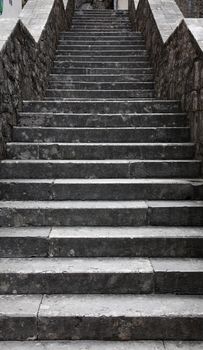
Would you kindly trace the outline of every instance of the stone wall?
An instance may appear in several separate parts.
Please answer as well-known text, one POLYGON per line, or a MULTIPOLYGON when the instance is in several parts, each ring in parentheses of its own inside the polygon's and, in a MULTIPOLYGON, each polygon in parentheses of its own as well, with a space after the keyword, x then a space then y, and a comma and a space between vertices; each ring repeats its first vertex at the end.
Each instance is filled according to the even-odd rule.
POLYGON ((46 86, 47 76, 50 70, 55 52, 59 32, 66 29, 70 26, 74 8, 74 0, 65 1, 59 0, 29 0, 21 13, 19 20, 1 19, 0 24, 1 39, 0 40, 0 158, 4 157, 5 142, 10 139, 11 126, 16 125, 17 111, 21 108, 21 104, 24 99, 37 99, 43 96, 46 86))
POLYGON ((176 0, 176 2, 181 10, 185 17, 192 18, 194 18, 203 17, 203 1, 201 0, 176 0))
POLYGON ((197 157, 203 157, 203 19, 184 19, 183 15, 177 6, 174 0, 170 0, 167 2, 163 0, 140 0, 136 9, 137 4, 130 0, 130 6, 134 8, 135 17, 130 19, 136 28, 144 33, 146 44, 150 54, 152 63, 154 68, 156 96, 169 99, 180 99, 182 103, 182 109, 187 112, 190 119, 192 140, 197 143, 197 157))

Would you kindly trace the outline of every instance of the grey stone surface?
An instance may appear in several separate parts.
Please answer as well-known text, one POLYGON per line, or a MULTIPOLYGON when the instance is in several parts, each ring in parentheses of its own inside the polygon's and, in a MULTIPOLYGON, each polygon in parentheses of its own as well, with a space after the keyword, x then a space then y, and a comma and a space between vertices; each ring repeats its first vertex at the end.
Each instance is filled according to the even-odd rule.
POLYGON ((64 296, 46 296, 43 300, 39 314, 39 339, 74 339, 74 340, 87 338, 105 340, 111 339, 120 340, 147 339, 162 339, 166 337, 169 339, 180 337, 184 340, 198 337, 202 338, 202 325, 203 299, 199 296, 162 296, 164 295, 136 296, 125 295, 121 296, 99 295, 68 295, 64 296))
POLYGON ((42 297, 40 296, 19 296, 5 295, 0 297, 0 340, 22 340, 20 339, 28 340, 32 340, 36 339, 37 333, 37 315, 42 297))
MULTIPOLYGON (((118 342, 104 341, 106 342, 100 341, 44 341, 42 342, 37 341, 33 342, 1 342, 1 350, 127 350, 125 349, 134 350, 164 350, 163 344, 162 342, 144 341, 138 341, 118 342)), ((199 350, 199 348, 195 348, 195 350, 199 350)), ((198 343, 201 344, 203 343, 198 343)))
POLYGON ((190 120, 192 138, 198 144, 197 153, 200 158, 202 155, 202 136, 203 132, 202 123, 202 85, 203 55, 202 51, 203 23, 203 19, 185 19, 179 9, 174 0, 167 2, 160 0, 149 0, 139 1, 136 15, 135 13, 134 1, 132 0, 130 5, 132 15, 131 19, 135 26, 135 18, 137 19, 136 28, 144 33, 146 41, 146 45, 150 53, 155 73, 155 93, 163 98, 180 98, 182 103, 182 108, 188 113, 190 120))
POLYGON ((70 23, 74 6, 73 1, 70 0, 67 6, 67 18, 62 0, 53 0, 37 1, 29 0, 21 13, 19 20, 1 20, 0 25, 1 38, 0 47, 1 51, 0 56, 0 76, 1 86, 0 90, 1 102, 0 112, 2 117, 1 119, 0 136, 1 141, 0 154, 1 159, 5 154, 5 141, 11 138, 11 126, 16 124, 17 110, 21 107, 23 98, 38 98, 43 96, 46 85, 46 78, 51 67, 59 31, 65 29, 70 23))
POLYGON ((153 273, 151 265, 148 259, 118 258, 82 258, 69 258, 65 259, 47 258, 21 259, 0 259, 0 293, 4 294, 8 294, 16 292, 19 294, 35 294, 39 293, 43 294, 88 293, 108 293, 112 294, 117 293, 151 293, 153 290, 153 273))

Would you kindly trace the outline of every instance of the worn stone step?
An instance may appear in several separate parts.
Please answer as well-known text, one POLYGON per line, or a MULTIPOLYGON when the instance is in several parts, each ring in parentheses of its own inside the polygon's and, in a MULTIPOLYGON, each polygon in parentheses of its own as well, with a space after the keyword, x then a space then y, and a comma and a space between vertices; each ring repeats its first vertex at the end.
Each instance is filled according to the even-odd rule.
POLYGON ((190 127, 170 128, 165 127, 149 128, 145 128, 141 127, 135 128, 130 127, 126 128, 107 127, 103 128, 90 128, 84 127, 80 128, 76 127, 71 128, 59 127, 30 127, 13 127, 12 140, 15 142, 64 142, 103 142, 101 143, 110 142, 120 142, 124 143, 135 142, 186 142, 190 141, 190 127))
POLYGON ((115 56, 121 56, 119 57, 126 56, 133 56, 137 57, 139 55, 143 56, 144 55, 148 55, 147 51, 145 49, 139 50, 141 49, 126 50, 122 50, 122 48, 117 50, 116 51, 114 46, 114 48, 110 47, 107 47, 106 50, 100 50, 98 51, 96 47, 90 50, 86 49, 87 50, 75 50, 77 49, 72 50, 64 49, 57 49, 56 51, 56 55, 75 56, 87 56, 85 55, 101 57, 106 56, 114 57, 115 56))
POLYGON ((92 82, 96 83, 101 82, 115 83, 124 82, 124 83, 129 82, 152 82, 154 77, 152 73, 146 73, 142 74, 135 74, 131 75, 127 74, 114 74, 108 75, 110 74, 103 75, 105 74, 95 75, 87 75, 85 74, 81 75, 73 74, 75 75, 61 74, 50 74, 49 76, 49 80, 57 82, 62 82, 62 81, 67 83, 70 82, 92 82))
POLYGON ((145 257, 159 257, 203 258, 203 242, 202 227, 155 227, 147 226, 145 227, 87 227, 54 227, 4 228, 0 228, 0 257, 4 258, 7 257, 81 257, 145 257))
MULTIPOLYGON (((108 56, 102 56, 102 62, 105 63, 124 63, 128 65, 128 63, 139 61, 142 62, 147 62, 149 61, 149 57, 145 54, 137 56, 112 56, 114 57, 108 56)), ((71 63, 72 62, 78 62, 82 63, 87 62, 92 62, 98 61, 98 56, 94 56, 88 55, 84 56, 56 55, 55 58, 55 62, 61 62, 63 61, 71 63)))
POLYGON ((92 40, 89 36, 86 40, 84 37, 70 38, 72 37, 67 38, 62 37, 58 42, 59 44, 64 45, 76 45, 74 44, 81 45, 91 45, 89 46, 96 45, 111 45, 136 45, 138 44, 145 45, 145 41, 141 38, 132 38, 112 37, 106 37, 102 38, 103 40, 99 36, 98 38, 92 37, 92 40))
MULTIPOLYGON (((51 258, 35 258, 31 259, 15 258, 0 259, 0 294, 14 294, 13 291, 17 294, 65 294, 74 293, 90 294, 97 293, 108 294, 143 293, 152 293, 154 290, 153 284, 155 277, 153 271, 153 265, 148 258, 51 258)), ((192 267, 197 278, 201 278, 201 260, 194 259, 194 267, 188 262, 188 268, 191 273, 188 280, 188 284, 193 282, 193 274, 192 267)), ((196 281, 196 291, 200 290, 200 287, 196 281)), ((164 282, 160 281, 160 286, 164 282)), ((161 279, 160 274, 157 278, 161 279)))
POLYGON ((154 87, 154 83, 152 82, 108 82, 73 82, 59 81, 57 82, 50 80, 48 86, 49 89, 70 89, 77 90, 75 89, 82 90, 113 90, 152 90, 154 87))
POLYGON ((83 24, 88 23, 90 22, 95 24, 100 23, 100 24, 105 23, 126 23, 130 24, 131 23, 128 17, 126 16, 107 16, 109 17, 101 16, 102 15, 95 17, 89 15, 87 16, 76 14, 78 15, 74 15, 72 19, 72 23, 81 23, 83 24))
POLYGON ((29 179, 48 178, 110 178, 195 178, 200 177, 201 171, 201 162, 197 160, 7 160, 1 160, 0 174, 0 178, 8 179, 9 178, 13 179, 17 178, 21 179, 31 178, 29 179))
MULTIPOLYGON (((129 90, 118 90, 114 89, 110 90, 87 90, 79 89, 81 90, 75 89, 76 90, 68 89, 50 89, 50 88, 46 90, 46 92, 45 99, 50 101, 51 100, 70 99, 81 98, 97 98, 95 99, 102 98, 153 98, 154 96, 154 89, 144 90, 145 89, 129 90)), ((62 69, 60 68, 56 68, 53 70, 55 73, 59 73, 62 69)), ((82 74, 85 69, 75 69, 77 70, 77 74, 80 73, 82 74)), ((68 69, 64 68, 65 73, 68 73, 68 71, 72 71, 72 69, 68 69)), ((99 73, 98 69, 93 70, 93 74, 98 73, 99 73)), ((88 70, 87 74, 91 74, 92 70, 93 69, 88 69, 88 70)), ((106 75, 107 71, 105 68, 105 73, 106 75)))
POLYGON ((18 119, 18 125, 23 126, 30 126, 59 127, 127 127, 188 127, 188 122, 187 115, 183 113, 168 113, 158 114, 160 113, 148 114, 107 114, 74 114, 66 113, 68 114, 52 113, 38 113, 26 112, 28 113, 20 112, 18 119))
POLYGON ((203 201, 0 201, 0 226, 10 227, 31 226, 92 226, 141 226, 145 225, 160 226, 203 226, 203 201))
POLYGON ((116 74, 128 74, 126 75, 135 74, 152 74, 153 70, 152 69, 148 67, 128 68, 98 68, 87 68, 76 68, 78 67, 73 68, 53 67, 51 72, 53 73, 51 74, 59 74, 64 75, 62 74, 77 75, 83 75, 81 74, 88 75, 100 75, 105 74, 103 75, 109 74, 107 75, 116 74))
POLYGON ((125 143, 121 144, 117 143, 49 143, 9 142, 7 145, 7 158, 12 159, 73 159, 77 160, 82 159, 137 159, 150 159, 148 160, 157 159, 161 160, 168 159, 193 159, 195 154, 195 144, 191 143, 125 143))
POLYGON ((73 295, 54 295, 50 296, 46 295, 42 298, 42 295, 14 295, 0 296, 0 308, 1 310, 0 321, 2 325, 0 337, 1 340, 22 340, 30 339, 47 340, 67 339, 118 340, 137 340, 141 339, 149 340, 153 338, 155 340, 202 340, 203 336, 203 297, 200 296, 155 295, 73 295))
POLYGON ((1 200, 40 200, 44 201, 53 200, 115 200, 185 200, 203 200, 203 180, 197 179, 190 180, 182 179, 181 180, 175 179, 118 179, 79 179, 74 179, 20 179, 4 179, 0 180, 0 196, 1 200))
POLYGON ((88 23, 84 25, 79 23, 78 24, 74 23, 71 27, 72 30, 75 31, 79 31, 84 30, 89 31, 93 30, 94 31, 101 31, 99 30, 106 31, 116 31, 127 32, 131 30, 131 26, 130 24, 122 23, 111 23, 111 21, 108 25, 108 23, 96 23, 98 24, 92 23, 88 23))
POLYGON ((69 32, 63 32, 59 34, 59 39, 68 38, 72 38, 70 39, 77 38, 75 39, 83 38, 88 40, 93 38, 96 39, 100 38, 103 40, 105 36, 105 38, 110 40, 112 38, 126 38, 140 39, 144 40, 144 36, 140 33, 139 33, 132 31, 128 31, 125 33, 121 33, 118 31, 108 31, 108 33, 104 31, 92 31, 86 32, 88 31, 75 32, 70 30, 69 32))
POLYGON ((79 294, 92 294, 96 293, 109 294, 125 294, 132 293, 136 294, 157 293, 195 294, 199 294, 203 293, 202 277, 203 277, 203 259, 180 259, 175 258, 169 259, 157 258, 159 259, 137 258, 72 258, 4 258, 0 259, 0 294, 79 294))
POLYGON ((25 101, 23 103, 23 112, 45 112, 82 113, 92 113, 90 114, 99 113, 103 114, 112 113, 126 114, 135 113, 180 113, 180 102, 178 101, 161 100, 153 99, 146 100, 120 99, 113 100, 108 99, 102 100, 97 100, 85 99, 87 100, 63 101, 43 101, 39 100, 25 101))
POLYGON ((123 68, 127 69, 134 68, 149 68, 151 67, 149 62, 142 61, 126 62, 103 62, 98 60, 100 59, 98 59, 93 62, 77 62, 77 59, 73 62, 62 61, 58 62, 59 61, 54 61, 54 68, 84 68, 82 69, 89 68, 119 68, 117 69, 123 68))
POLYGON ((83 45, 76 44, 72 45, 60 44, 57 46, 57 51, 62 50, 67 50, 67 52, 80 51, 82 52, 87 51, 97 51, 98 53, 101 51, 105 51, 105 50, 109 51, 109 49, 113 50, 122 51, 131 51, 142 50, 146 50, 145 45, 141 44, 126 45, 122 45, 118 44, 109 46, 107 45, 98 45, 92 44, 94 45, 89 45, 85 43, 83 43, 83 45))
POLYGON ((5 341, 1 342, 2 350, 45 350, 43 349, 50 350, 87 350, 122 350, 126 349, 131 350, 181 350, 179 349, 188 350, 201 350, 203 347, 203 342, 199 341, 179 341, 175 342, 147 341, 130 341, 124 342, 120 341, 95 341, 92 340, 88 341, 31 341, 16 341, 5 341))

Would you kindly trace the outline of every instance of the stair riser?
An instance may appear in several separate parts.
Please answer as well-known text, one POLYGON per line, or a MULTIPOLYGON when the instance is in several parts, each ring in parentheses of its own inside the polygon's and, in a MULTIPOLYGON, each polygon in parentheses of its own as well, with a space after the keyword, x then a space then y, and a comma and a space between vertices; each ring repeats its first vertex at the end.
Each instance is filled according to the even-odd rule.
POLYGON ((96 63, 92 62, 74 62, 76 63, 71 62, 67 62, 61 61, 63 62, 55 62, 54 67, 54 69, 62 69, 62 70, 66 68, 67 69, 73 68, 77 69, 82 68, 85 72, 85 68, 89 69, 96 68, 101 68, 106 69, 110 68, 114 69, 116 68, 121 69, 140 68, 150 68, 150 66, 148 62, 138 62, 140 61, 127 63, 125 62, 121 63, 107 62, 100 62, 96 63))
MULTIPOLYGON (((55 89, 51 90, 47 90, 46 93, 46 100, 55 100, 57 101, 61 99, 78 98, 97 98, 95 99, 104 98, 153 98, 154 96, 154 90, 103 90, 97 91, 99 90, 93 91, 95 90, 60 90, 55 89)), ((61 69, 53 71, 57 74, 61 69)), ((79 73, 77 69, 77 75, 78 73, 82 74, 82 69, 79 73)), ((67 74, 68 70, 66 70, 67 74)), ((98 73, 98 71, 95 72, 98 73)))
POLYGON ((91 75, 110 74, 108 75, 115 74, 128 74, 126 75, 135 74, 152 74, 152 70, 149 68, 102 68, 57 68, 53 68, 52 70, 52 74, 74 74, 78 75, 82 74, 91 75))
POLYGON ((110 83, 114 83, 125 82, 123 83, 130 82, 152 82, 153 80, 153 75, 151 74, 135 74, 131 75, 125 74, 120 74, 116 73, 115 75, 108 75, 110 74, 102 75, 66 75, 60 74, 56 75, 50 74, 50 79, 53 83, 53 81, 58 82, 67 82, 65 83, 72 82, 88 82, 88 83, 92 82, 96 83, 98 82, 102 83, 103 82, 110 83))
POLYGON ((64 34, 62 33, 59 38, 59 40, 67 39, 71 39, 75 38, 79 40, 79 39, 83 39, 83 38, 88 40, 93 39, 103 40, 104 39, 110 40, 113 39, 117 39, 119 40, 120 38, 125 39, 144 40, 143 36, 134 32, 119 33, 121 32, 119 31, 110 31, 106 32, 101 30, 102 31, 89 31, 89 32, 80 30, 82 31, 80 32, 78 32, 70 31, 64 34))
POLYGON ((112 114, 116 113, 120 114, 141 113, 180 113, 180 106, 179 102, 157 101, 118 101, 94 101, 88 100, 90 101, 66 101, 62 102, 34 101, 25 101, 23 104, 23 112, 41 112, 45 113, 46 112, 73 113, 108 114, 108 113, 112 114))
POLYGON ((49 81, 49 89, 68 89, 77 90, 75 89, 84 90, 149 90, 154 88, 154 83, 152 82, 140 83, 136 82, 132 83, 103 83, 97 82, 99 83, 77 82, 68 83, 64 81, 58 82, 49 81))
POLYGON ((203 185, 198 187, 187 184, 141 184, 99 184, 77 184, 69 183, 71 184, 60 183, 52 185, 51 181, 48 183, 5 183, 0 183, 0 194, 1 200, 58 200, 56 201, 65 200, 141 200, 199 200, 203 199, 203 185))
POLYGON ((181 207, 169 208, 155 207, 146 209, 142 208, 110 209, 106 208, 102 209, 52 209, 23 209, 17 208, 13 209, 9 207, 2 208, 0 212, 0 226, 10 227, 39 226, 112 226, 116 227, 121 226, 144 226, 148 225, 157 226, 203 226, 203 207, 197 207, 181 207))
POLYGON ((82 293, 95 294, 100 293, 104 294, 108 293, 112 294, 141 293, 153 293, 153 274, 151 273, 99 273, 68 273, 61 271, 61 273, 45 273, 17 274, 13 273, 9 274, 0 274, 1 285, 0 288, 0 294, 13 294, 14 289, 18 294, 78 294, 82 293))
POLYGON ((111 48, 104 50, 99 50, 98 52, 97 48, 93 48, 90 50, 86 49, 80 50, 73 49, 75 50, 65 49, 67 50, 61 49, 57 49, 56 51, 56 55, 62 55, 67 56, 69 55, 70 57, 75 56, 87 56, 85 55, 94 56, 98 56, 99 53, 100 58, 103 56, 107 56, 112 57, 121 55, 119 56, 123 57, 130 56, 134 56, 136 57, 140 55, 140 56, 147 55, 147 51, 143 49, 144 50, 135 49, 135 48, 132 50, 124 50, 120 49, 116 50, 117 49, 111 47, 111 48))
POLYGON ((115 143, 144 142, 164 142, 168 143, 173 142, 188 142, 190 139, 190 128, 172 128, 167 129, 163 128, 145 129, 140 128, 136 129, 96 129, 92 128, 88 129, 72 129, 54 128, 50 129, 32 128, 21 128, 15 127, 13 130, 13 135, 12 140, 15 142, 84 142, 88 142, 115 143))
POLYGON ((163 146, 156 146, 148 145, 150 146, 136 145, 138 146, 118 145, 112 146, 104 144, 99 145, 77 144, 72 145, 70 144, 66 145, 54 144, 19 144, 16 143, 7 145, 7 155, 9 159, 193 159, 195 154, 195 146, 175 146, 171 145, 163 146))
POLYGON ((77 115, 65 114, 67 115, 59 114, 50 114, 46 113, 42 114, 38 113, 36 115, 31 113, 29 114, 23 114, 21 113, 18 121, 18 125, 23 126, 33 126, 56 127, 188 127, 188 121, 186 115, 182 114, 142 114, 138 115, 134 114, 130 115, 97 115, 99 114, 91 115, 87 115, 83 114, 77 115))
POLYGON ((39 339, 75 339, 75 333, 77 328, 77 339, 124 340, 135 340, 141 339, 150 340, 152 339, 157 340, 164 339, 181 340, 197 339, 202 340, 203 336, 203 323, 202 318, 180 317, 144 317, 127 317, 123 316, 117 317, 105 317, 101 316, 95 317, 81 317, 79 322, 78 317, 40 317, 39 322, 39 339))
POLYGON ((77 24, 74 23, 71 28, 71 30, 78 31, 86 30, 87 31, 92 31, 90 30, 97 31, 101 31, 99 30, 106 31, 116 31, 127 32, 131 30, 131 26, 129 24, 121 23, 113 24, 109 23, 101 24, 99 23, 95 25, 95 23, 88 23, 85 25, 79 23, 77 24))
POLYGON ((134 162, 123 164, 118 162, 116 163, 105 164, 107 163, 95 164, 88 163, 86 164, 82 163, 78 164, 71 163, 42 163, 21 163, 17 162, 14 164, 2 164, 0 171, 0 178, 9 179, 7 178, 32 179, 47 178, 51 179, 56 178, 56 179, 65 178, 182 178, 196 178, 200 176, 201 165, 200 163, 186 162, 158 162, 160 163, 152 162, 134 162))
POLYGON ((69 238, 55 237, 48 238, 48 234, 45 236, 39 233, 39 237, 27 237, 26 235, 7 237, 0 237, 0 258, 17 257, 25 257, 29 258, 34 257, 72 257, 74 254, 74 257, 132 257, 167 257, 173 258, 177 257, 186 258, 203 258, 203 237, 190 238, 186 237, 181 238, 177 236, 168 238, 163 235, 163 238, 149 237, 134 238, 133 235, 129 238, 124 237, 114 238, 109 236, 105 238, 90 237, 73 237, 69 238))
POLYGON ((203 293, 203 286, 201 282, 202 281, 203 273, 199 272, 194 273, 192 272, 185 273, 177 272, 166 272, 160 273, 155 271, 154 273, 141 273, 139 272, 131 273, 69 273, 62 271, 59 273, 55 273, 54 271, 50 273, 45 272, 41 273, 0 273, 1 286, 0 287, 0 294, 70 294, 68 293, 75 294, 95 294, 99 293, 104 294, 124 294, 137 293, 141 294, 156 293, 167 293, 176 292, 176 294, 199 294, 203 293))

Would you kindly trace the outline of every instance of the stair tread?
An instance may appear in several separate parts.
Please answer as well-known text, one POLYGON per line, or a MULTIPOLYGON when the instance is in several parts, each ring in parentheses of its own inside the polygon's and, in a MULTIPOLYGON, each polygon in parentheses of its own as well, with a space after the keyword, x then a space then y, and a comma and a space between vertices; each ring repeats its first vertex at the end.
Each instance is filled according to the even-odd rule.
POLYGON ((199 341, 175 341, 177 342, 169 341, 125 341, 125 343, 121 341, 101 341, 89 340, 57 341, 38 341, 5 341, 1 342, 1 350, 88 350, 139 350, 198 350, 202 350, 203 346, 203 342, 199 341))
POLYGON ((95 274, 109 273, 122 274, 131 274, 135 273, 139 274, 154 274, 162 272, 165 273, 173 273, 177 272, 182 273, 203 273, 203 259, 193 258, 143 258, 110 257, 76 258, 70 257, 66 258, 40 257, 41 258, 36 257, 32 258, 0 258, 0 274, 10 274, 14 273, 19 274, 34 274, 38 273, 47 274, 52 274, 56 273, 59 274, 72 273, 95 274))

